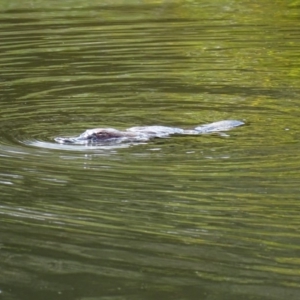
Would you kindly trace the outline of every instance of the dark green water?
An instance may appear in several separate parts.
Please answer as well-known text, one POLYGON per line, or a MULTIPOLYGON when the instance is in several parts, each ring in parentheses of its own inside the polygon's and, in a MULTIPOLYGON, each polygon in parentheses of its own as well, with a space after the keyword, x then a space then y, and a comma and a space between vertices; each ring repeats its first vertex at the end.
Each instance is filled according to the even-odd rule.
POLYGON ((100 1, 2 1, 0 5, 0 288, 0 299, 61 299, 96 300, 166 299, 247 300, 300 299, 300 158, 299 150, 300 82, 300 36, 299 31, 300 9, 299 1, 100 1), (162 125, 187 128, 224 119, 244 120, 247 125, 228 132, 228 138, 217 135, 175 137, 142 144, 119 147, 64 146, 53 142, 56 136, 76 135, 91 127, 111 127, 122 129, 133 126, 162 125))

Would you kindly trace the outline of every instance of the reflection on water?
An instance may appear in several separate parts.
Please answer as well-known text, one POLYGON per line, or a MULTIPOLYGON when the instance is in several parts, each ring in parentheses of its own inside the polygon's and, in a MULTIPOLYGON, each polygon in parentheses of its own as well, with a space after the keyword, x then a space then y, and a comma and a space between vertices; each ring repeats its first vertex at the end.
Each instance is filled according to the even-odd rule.
POLYGON ((300 299, 299 249, 299 123, 297 118, 299 114, 298 23, 299 10, 297 5, 287 5, 285 1, 248 2, 244 1, 128 1, 102 2, 96 6, 94 2, 76 0, 53 3, 38 0, 30 2, 2 1, 0 5, 0 67, 0 200, 0 295, 5 299, 281 299, 300 299), (246 120, 247 126, 231 131, 227 135, 177 136, 171 139, 159 139, 133 146, 125 144, 121 147, 76 145, 60 145, 53 142, 56 136, 76 135, 88 128, 101 127, 126 128, 134 126, 161 125, 187 128, 224 119, 246 120))

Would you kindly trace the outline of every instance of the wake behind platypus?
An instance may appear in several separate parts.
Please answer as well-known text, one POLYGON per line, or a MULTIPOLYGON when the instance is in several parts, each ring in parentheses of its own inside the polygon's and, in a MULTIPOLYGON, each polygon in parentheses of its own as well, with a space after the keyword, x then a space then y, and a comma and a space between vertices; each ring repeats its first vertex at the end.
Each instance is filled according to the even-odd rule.
POLYGON ((145 142, 155 138, 165 138, 171 135, 196 135, 226 131, 239 126, 244 125, 244 122, 236 120, 224 120, 208 124, 201 125, 193 129, 187 130, 179 128, 162 126, 131 127, 125 130, 118 130, 111 128, 96 128, 87 130, 77 137, 59 137, 55 138, 55 141, 61 144, 97 144, 116 143, 145 142))

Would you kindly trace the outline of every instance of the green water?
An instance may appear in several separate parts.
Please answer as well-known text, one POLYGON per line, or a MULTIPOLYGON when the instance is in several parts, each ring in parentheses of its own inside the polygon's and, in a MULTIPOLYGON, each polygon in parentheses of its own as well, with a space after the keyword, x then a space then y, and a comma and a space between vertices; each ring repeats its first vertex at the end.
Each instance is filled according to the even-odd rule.
POLYGON ((163 299, 250 300, 300 299, 300 189, 299 120, 300 76, 299 1, 98 1, 37 1, 1 1, 0 6, 0 294, 0 299, 61 299, 100 300, 163 299), (123 129, 134 126, 161 125, 187 128, 224 119, 243 120, 247 125, 228 132, 228 137, 213 134, 201 136, 180 136, 120 147, 95 147, 56 144, 54 137, 76 135, 89 128, 108 127, 123 129))

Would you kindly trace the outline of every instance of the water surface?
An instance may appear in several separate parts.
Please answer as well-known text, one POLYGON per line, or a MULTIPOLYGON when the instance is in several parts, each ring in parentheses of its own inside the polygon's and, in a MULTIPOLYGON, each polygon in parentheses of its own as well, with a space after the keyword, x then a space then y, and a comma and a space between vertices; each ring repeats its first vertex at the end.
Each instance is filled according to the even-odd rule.
POLYGON ((2 1, 0 5, 0 215, 0 291, 2 299, 170 299, 246 300, 300 299, 299 194, 300 190, 299 121, 300 74, 299 69, 299 4, 282 1, 103 1, 54 1, 2 1), (89 128, 108 127, 123 129, 134 126, 159 125, 187 128, 224 119, 237 119, 246 122, 246 126, 234 129, 227 135, 181 136, 121 147, 94 147, 56 144, 54 138, 58 136, 76 135, 89 128))

